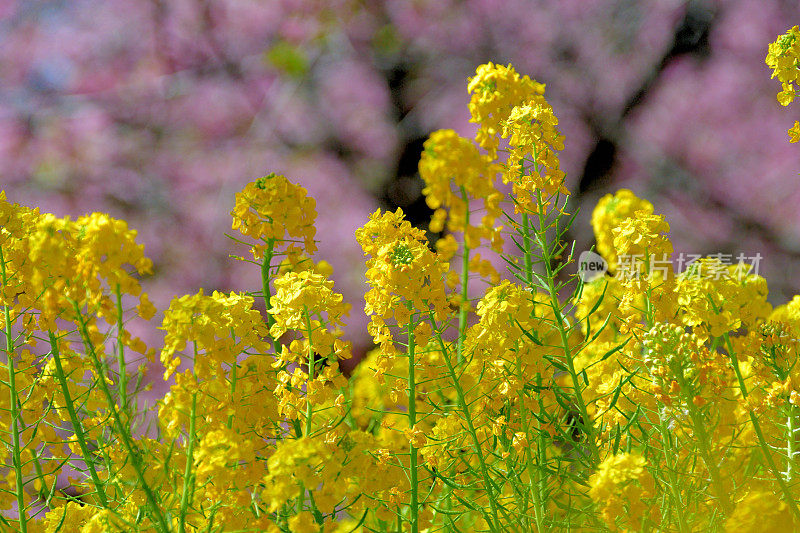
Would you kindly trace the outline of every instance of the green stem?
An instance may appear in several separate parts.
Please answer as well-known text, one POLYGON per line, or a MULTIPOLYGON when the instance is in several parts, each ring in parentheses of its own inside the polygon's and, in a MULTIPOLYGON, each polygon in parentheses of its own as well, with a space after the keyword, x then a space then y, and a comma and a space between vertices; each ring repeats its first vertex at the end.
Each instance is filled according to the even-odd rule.
POLYGON ((179 524, 179 532, 185 532, 185 521, 189 503, 190 493, 194 493, 194 481, 192 473, 193 460, 193 452, 195 437, 196 402, 197 392, 192 394, 192 401, 187 439, 186 459, 180 507, 179 524))
MULTIPOLYGON (((768 445, 764 437, 760 424, 752 411, 748 409, 749 416, 761 448, 769 469, 779 486, 786 502, 789 506, 796 520, 800 521, 800 510, 788 485, 784 479, 773 459, 768 445)), ((723 335, 731 362, 735 373, 743 399, 746 399, 749 394, 740 369, 738 360, 727 332, 723 335)))
POLYGON ((532 243, 530 237, 530 221, 527 213, 523 213, 522 217, 523 231, 523 244, 524 270, 525 278, 528 284, 532 286, 533 280, 532 253, 532 243))
POLYGON ((459 365, 464 361, 463 351, 466 332, 466 326, 468 310, 468 291, 469 269, 470 249, 467 245, 466 240, 466 229, 469 225, 470 217, 469 202, 465 187, 461 186, 462 199, 465 205, 465 216, 464 220, 465 234, 462 257, 461 288, 461 298, 459 308, 458 340, 457 343, 457 360, 459 365))
MULTIPOLYGON (((544 528, 543 524, 546 512, 544 504, 546 497, 545 477, 542 474, 546 464, 546 446, 547 444, 545 434, 540 417, 544 415, 545 411, 542 395, 538 393, 539 414, 541 415, 537 419, 537 446, 538 464, 536 470, 536 495, 537 515, 536 519, 537 523, 538 531, 543 532, 544 528)), ((541 374, 537 374, 537 385, 541 387, 541 374)))
POLYGON ((119 384, 119 393, 122 410, 127 412, 128 407, 127 388, 128 379, 124 355, 124 347, 122 341, 122 335, 124 326, 123 319, 122 296, 120 286, 118 283, 115 289, 117 313, 117 336, 118 358, 119 384))
POLYGON ((55 368, 56 376, 59 382, 70 421, 73 427, 73 431, 78 442, 83 457, 98 495, 100 502, 104 507, 108 507, 108 502, 104 487, 100 480, 94 464, 94 460, 86 442, 85 434, 83 428, 82 421, 78 418, 71 395, 61 361, 57 338, 52 331, 48 331, 55 368))
POLYGON ((594 428, 591 422, 583 395, 578 375, 575 368, 565 324, 565 319, 558 298, 558 294, 554 282, 554 275, 551 263, 552 258, 546 238, 546 232, 544 214, 544 203, 542 199, 541 192, 537 190, 539 229, 537 233, 537 239, 542 252, 542 261, 546 270, 545 279, 550 300, 550 305, 553 311, 555 319, 555 324, 559 334, 566 365, 574 388, 574 397, 581 419, 579 425, 589 449, 591 462, 589 466, 594 467, 599 463, 599 452, 595 441, 594 428))
POLYGON ((794 476, 794 466, 796 450, 796 439, 795 432, 797 431, 796 424, 796 417, 797 415, 795 406, 791 404, 787 404, 787 461, 786 482, 791 483, 794 476))
POLYGON ((678 521, 678 531, 682 533, 690 531, 686 523, 686 519, 683 512, 684 511, 680 495, 679 485, 676 474, 675 466, 672 462, 673 454, 672 440, 666 422, 659 413, 659 432, 661 433, 664 455, 664 459, 668 470, 670 493, 672 497, 673 503, 672 507, 675 511, 678 521))
MULTIPOLYGON (((238 359, 234 357, 234 361, 231 365, 230 394, 231 399, 235 399, 236 388, 238 377, 238 359)), ((234 414, 228 415, 227 426, 229 429, 232 428, 233 422, 234 414)), ((233 341, 235 342, 235 333, 233 328, 230 328, 230 334, 233 341)), ((197 350, 195 341, 195 359, 196 361, 197 350)))
POLYGON ((309 314, 307 309, 304 305, 304 313, 308 338, 308 381, 306 387, 306 415, 305 436, 311 436, 312 428, 312 423, 313 409, 312 404, 308 396, 308 385, 314 380, 315 374, 315 366, 313 345, 311 341, 312 333, 309 314))
MULTIPOLYGON (((271 262, 274 250, 275 239, 271 238, 267 240, 267 248, 263 256, 261 268, 262 286, 262 294, 265 304, 267 326, 269 330, 275 322, 274 318, 269 311, 271 308, 271 295, 269 286, 271 262)), ((273 350, 276 350, 275 345, 276 339, 272 339, 272 335, 268 330, 268 335, 273 345, 273 350)))
MULTIPOLYGON (((408 342, 408 421, 409 429, 413 431, 416 421, 416 397, 415 364, 414 325, 412 317, 410 318, 407 326, 408 342)), ((418 533, 419 529, 418 520, 418 452, 416 447, 410 442, 410 474, 411 496, 411 533, 418 533)), ((410 302, 408 307, 411 308, 410 302)))
MULTIPOLYGON (((4 311, 6 349, 9 391, 9 400, 11 415, 12 458, 15 474, 15 490, 18 508, 18 519, 22 533, 27 533, 27 515, 24 504, 24 486, 22 468, 20 444, 20 430, 19 425, 20 415, 17 404, 16 373, 14 362, 14 344, 12 336, 12 326, 9 306, 6 302, 3 307, 4 311)), ((0 247, 0 270, 2 274, 2 288, 7 287, 8 279, 4 257, 0 247)))
POLYGON ((697 437, 696 441, 702 458, 709 472, 714 489, 723 511, 726 516, 730 515, 732 509, 732 505, 724 486, 716 463, 709 448, 709 438, 705 428, 705 424, 700 414, 696 408, 689 393, 686 383, 681 379, 679 375, 675 375, 679 380, 679 384, 693 424, 693 428, 697 437))
POLYGON ((727 492, 722 482, 718 466, 709 447, 710 441, 702 415, 698 410, 693 400, 693 394, 691 385, 684 379, 683 370, 679 367, 673 374, 680 388, 680 392, 683 397, 690 419, 691 419, 699 451, 711 477, 711 483, 725 515, 729 516, 733 508, 727 492))
POLYGON ((107 383, 103 364, 99 361, 88 331, 87 325, 84 319, 77 301, 72 302, 74 307, 81 335, 89 356, 97 374, 97 381, 104 395, 123 444, 127 452, 142 489, 145 493, 160 530, 167 533, 171 530, 151 488, 145 479, 138 451, 135 448, 127 429, 123 423, 115 402, 107 383))
POLYGON ((456 392, 458 406, 462 413, 467 424, 467 429, 479 460, 483 480, 489 500, 492 514, 493 523, 489 523, 490 531, 499 531, 499 524, 498 513, 494 493, 494 486, 489 474, 479 439, 475 430, 468 404, 467 404, 463 390, 456 374, 455 369, 447 354, 447 349, 438 330, 432 310, 428 312, 432 328, 436 331, 443 357, 447 366, 451 381, 456 392))

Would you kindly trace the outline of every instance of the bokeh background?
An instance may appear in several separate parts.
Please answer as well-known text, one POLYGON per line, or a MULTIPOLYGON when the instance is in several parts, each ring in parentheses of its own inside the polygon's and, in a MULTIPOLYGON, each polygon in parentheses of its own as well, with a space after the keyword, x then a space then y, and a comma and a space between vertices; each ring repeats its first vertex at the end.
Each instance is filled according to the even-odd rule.
MULTIPOLYGON (((774 99, 779 86, 764 63, 768 43, 800 20, 797 1, 767 0, 686 1, 672 0, 370 0, 366 1, 194 0, 0 0, 0 186, 12 200, 63 216, 101 210, 129 221, 155 263, 155 275, 143 283, 161 310, 173 296, 197 291, 258 289, 258 269, 227 256, 244 252, 227 238, 234 193, 250 181, 274 170, 303 185, 318 199, 320 258, 332 263, 337 287, 354 306, 347 333, 358 350, 369 346, 363 313, 363 258, 352 234, 376 208, 404 208, 415 223, 425 226, 430 213, 423 201, 417 167, 422 144, 431 131, 447 127, 471 137, 476 129, 468 121, 466 80, 482 62, 513 63, 517 70, 543 82, 567 140, 561 157, 575 205, 582 210, 572 233, 581 250, 592 245, 589 215, 599 196, 626 186, 652 202, 668 219, 676 252, 763 255, 759 271, 769 279, 772 303, 782 303, 800 291, 800 185, 800 148, 789 144, 786 132, 795 119, 774 99)), ((138 332, 157 346, 158 332, 138 332)))

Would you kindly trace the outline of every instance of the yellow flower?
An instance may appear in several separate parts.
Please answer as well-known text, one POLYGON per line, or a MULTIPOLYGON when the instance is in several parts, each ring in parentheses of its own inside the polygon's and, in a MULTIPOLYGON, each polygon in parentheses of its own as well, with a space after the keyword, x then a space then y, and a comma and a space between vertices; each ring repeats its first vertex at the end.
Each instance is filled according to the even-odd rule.
POLYGON ((790 143, 795 143, 800 142, 800 121, 795 121, 794 126, 787 131, 790 137, 790 143))
POLYGON ((751 274, 744 275, 737 265, 726 265, 717 258, 702 258, 693 262, 676 278, 676 289, 679 317, 682 323, 713 336, 718 336, 743 326, 750 328, 765 320, 771 312, 771 306, 767 300, 768 289, 765 278, 751 274))
POLYGON ((313 516, 310 512, 303 512, 290 518, 289 523, 290 530, 295 533, 319 533, 320 527, 316 522, 313 516))
POLYGON ((213 373, 222 372, 222 366, 235 364, 237 356, 248 346, 253 347, 257 353, 267 353, 267 346, 263 339, 267 336, 266 327, 260 314, 253 306, 253 298, 247 295, 232 293, 227 296, 216 291, 210 296, 204 296, 202 289, 196 294, 174 298, 165 313, 162 328, 167 332, 160 358, 166 369, 165 380, 169 377, 181 362, 174 354, 185 349, 187 342, 196 342, 198 350, 202 352, 194 361, 194 372, 201 379, 213 373))
POLYGON ((426 444, 427 440, 425 433, 416 425, 412 428, 408 428, 403 431, 405 435, 411 445, 417 448, 421 448, 426 444))
POLYGON ((399 326, 404 327, 409 323, 411 311, 406 307, 409 303, 411 308, 427 316, 429 310, 433 312, 436 319, 442 319, 446 314, 448 306, 445 291, 445 276, 448 269, 439 256, 429 249, 423 231, 413 227, 404 218, 402 210, 398 208, 395 213, 376 211, 365 225, 356 231, 356 237, 368 257, 366 277, 372 289, 367 293, 365 310, 371 317, 371 332, 377 343, 386 338, 385 334, 386 326, 384 320, 393 314, 399 326))
POLYGON ((277 278, 274 283, 276 292, 270 301, 273 307, 268 310, 275 320, 271 333, 274 338, 278 338, 288 330, 307 330, 306 320, 322 320, 330 329, 345 325, 341 318, 349 313, 349 305, 344 303, 342 295, 332 291, 333 283, 322 275, 309 270, 300 272, 289 272, 277 278))
POLYGON ((636 211, 634 215, 621 221, 612 231, 614 248, 618 257, 623 256, 644 260, 647 256, 654 258, 661 259, 665 256, 669 256, 672 252, 672 245, 664 234, 669 232, 669 225, 662 215, 655 215, 649 214, 644 211, 636 211))
POLYGON ((470 78, 468 84, 468 91, 471 96, 469 107, 471 117, 470 122, 474 122, 480 125, 475 139, 481 147, 487 150, 491 159, 496 159, 500 132, 503 123, 509 116, 513 108, 529 100, 536 95, 544 94, 545 86, 532 80, 527 76, 520 76, 511 65, 506 66, 498 65, 489 62, 478 67, 475 76, 470 78))
POLYGON ((102 278, 113 288, 119 284, 123 292, 135 295, 139 293, 139 284, 123 267, 130 264, 139 274, 152 274, 152 261, 144 256, 144 246, 135 242, 137 232, 129 229, 125 221, 112 218, 108 214, 94 213, 77 219, 72 229, 76 232, 76 240, 78 248, 77 269, 83 274, 85 282, 97 287, 95 279, 102 278))
POLYGON ((140 300, 137 309, 138 314, 145 320, 150 320, 155 314, 157 310, 155 306, 149 299, 148 293, 141 293, 140 300))
MULTIPOLYGON (((477 231, 476 237, 491 240, 499 228, 494 227, 495 221, 502 213, 495 198, 500 194, 494 184, 494 176, 497 172, 489 157, 480 154, 475 144, 470 140, 459 136, 452 130, 439 130, 432 133, 429 139, 425 142, 419 165, 420 174, 426 185, 423 190, 428 206, 435 210, 430 227, 431 231, 438 232, 446 228, 449 232, 477 231), (467 226, 467 215, 470 208, 469 201, 465 197, 483 201, 486 214, 481 220, 481 225, 475 225, 473 220, 467 226)), ((470 243, 469 247, 476 248, 478 243, 470 243)))
POLYGON ((250 247, 255 259, 260 260, 269 247, 268 243, 271 239, 276 243, 290 243, 286 251, 290 256, 299 254, 303 251, 293 243, 302 242, 306 253, 313 254, 316 250, 314 239, 315 234, 316 204, 314 199, 307 195, 307 189, 289 182, 284 176, 273 173, 249 183, 241 192, 236 194, 235 208, 231 211, 232 219, 232 228, 257 241, 250 247))
POLYGON ((783 501, 772 491, 757 490, 748 492, 746 496, 739 501, 730 517, 725 521, 725 533, 738 533, 752 531, 767 533, 781 533, 794 530, 793 526, 794 520, 787 504, 783 501))
POLYGON ((777 97, 780 104, 785 106, 792 102, 796 95, 793 83, 800 81, 800 30, 799 26, 794 26, 774 42, 769 44, 768 51, 765 62, 773 70, 772 78, 777 77, 782 84, 782 90, 777 97))
POLYGON ((565 173, 561 170, 557 152, 564 149, 563 137, 556 127, 558 122, 551 107, 542 94, 533 94, 529 99, 513 108, 507 119, 503 123, 502 138, 509 137, 510 152, 503 173, 503 182, 512 183, 515 198, 515 212, 538 211, 539 205, 536 196, 538 190, 542 193, 543 208, 549 204, 549 198, 557 193, 568 195, 569 192, 564 185, 565 173))
POLYGON ((597 243, 596 251, 607 261, 611 273, 616 269, 617 257, 613 242, 613 230, 624 220, 631 217, 638 211, 643 211, 647 214, 653 214, 654 208, 649 201, 636 197, 634 193, 627 189, 621 189, 614 194, 607 194, 600 199, 593 211, 591 221, 597 243))
POLYGON ((645 457, 634 453, 623 453, 607 457, 600 465, 597 470, 589 479, 589 496, 600 508, 603 519, 612 531, 618 530, 620 526, 639 531, 643 530, 642 523, 646 513, 650 507, 648 500, 655 495, 653 478, 647 470, 645 457))

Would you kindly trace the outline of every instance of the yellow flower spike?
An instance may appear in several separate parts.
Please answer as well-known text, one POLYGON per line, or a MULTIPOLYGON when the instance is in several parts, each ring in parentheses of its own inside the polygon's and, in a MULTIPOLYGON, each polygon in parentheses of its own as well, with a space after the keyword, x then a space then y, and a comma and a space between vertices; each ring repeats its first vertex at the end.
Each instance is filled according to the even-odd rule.
MULTIPOLYGON (((467 226, 469 200, 465 201, 464 196, 470 199, 482 199, 487 210, 487 214, 482 222, 484 226, 491 229, 500 213, 499 209, 490 209, 499 193, 494 184, 494 177, 498 170, 491 162, 489 157, 480 154, 476 145, 470 140, 459 136, 452 130, 439 130, 432 133, 425 143, 419 166, 420 175, 426 185, 423 190, 428 206, 435 210, 430 225, 430 231, 439 232, 446 228, 450 232, 459 232, 477 229, 467 226)), ((470 248, 478 247, 478 243, 469 243, 470 248)))
POLYGON ((478 144, 487 151, 491 159, 496 159, 499 142, 498 136, 504 122, 509 116, 513 108, 537 95, 544 95, 545 86, 532 80, 527 76, 520 76, 511 65, 503 66, 490 62, 477 67, 475 76, 470 78, 468 82, 468 92, 471 96, 469 107, 471 117, 470 122, 478 123, 479 129, 475 137, 478 144))
POLYGON ((137 306, 137 314, 145 320, 150 320, 155 314, 157 310, 155 306, 149 299, 148 293, 142 293, 139 300, 139 304, 137 306))
POLYGON ((372 287, 366 296, 366 311, 371 317, 373 337, 383 345, 388 339, 381 332, 385 331, 383 319, 391 314, 395 317, 398 326, 404 327, 408 322, 412 313, 403 302, 410 303, 413 309, 427 315, 429 309, 433 311, 436 318, 440 319, 445 316, 447 305, 444 280, 448 269, 439 256, 428 248, 424 233, 404 219, 402 210, 398 209, 395 213, 376 211, 365 225, 356 231, 356 237, 367 256, 367 280, 372 287))
POLYGON ((319 316, 325 316, 326 327, 334 329, 343 324, 343 317, 349 314, 350 305, 344 302, 341 294, 333 292, 333 283, 322 275, 309 270, 301 272, 289 272, 277 278, 274 282, 276 293, 271 300, 273 306, 268 312, 276 319, 271 332, 274 338, 278 338, 288 330, 306 331, 306 319, 312 320, 319 316))
POLYGON ((794 530, 793 526, 794 520, 787 504, 781 500, 772 490, 754 490, 747 493, 737 504, 732 514, 725 522, 725 533, 738 533, 748 531, 757 531, 765 533, 781 533, 794 530))
POLYGON ((277 243, 289 243, 285 251, 291 257, 298 258, 304 251, 292 243, 291 240, 301 240, 306 254, 313 254, 316 250, 315 238, 316 201, 308 196, 305 188, 292 183, 283 176, 273 173, 249 183, 241 192, 236 194, 235 207, 231 212, 233 229, 256 241, 251 247, 254 258, 259 261, 267 249, 266 241, 272 240, 277 243))
POLYGON ((621 189, 614 194, 607 194, 600 199, 593 211, 591 221, 597 243, 596 251, 607 261, 611 273, 616 269, 617 257, 613 242, 613 230, 624 220, 633 216, 638 211, 643 211, 647 214, 652 214, 654 210, 653 205, 648 201, 637 197, 634 193, 627 189, 621 189))
POLYGON ((796 143, 800 142, 800 121, 795 121, 793 127, 788 130, 788 134, 790 138, 790 143, 796 143))
POLYGON ((589 496, 599 506, 604 522, 614 532, 621 526, 636 531, 643 531, 643 521, 650 509, 649 499, 655 496, 654 480, 646 468, 646 458, 634 453, 623 453, 610 456, 601 463, 596 471, 589 479, 589 496))
POLYGON ((660 259, 665 255, 669 256, 673 251, 672 246, 665 234, 669 232, 669 225, 662 215, 654 215, 638 210, 634 215, 621 221, 612 231, 614 248, 618 257, 624 255, 644 260, 646 255, 660 259))
POLYGON ((772 69, 772 78, 778 78, 782 85, 782 90, 777 97, 780 104, 786 106, 794 100, 796 94, 793 83, 800 82, 800 27, 794 26, 768 46, 768 53, 765 60, 766 64, 772 69))

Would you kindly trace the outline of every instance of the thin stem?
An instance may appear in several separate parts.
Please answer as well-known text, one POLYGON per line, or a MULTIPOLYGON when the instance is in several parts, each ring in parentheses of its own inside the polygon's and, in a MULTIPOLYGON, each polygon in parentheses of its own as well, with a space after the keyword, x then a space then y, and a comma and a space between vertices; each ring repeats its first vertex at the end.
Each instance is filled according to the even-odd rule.
POLYGON ((308 381, 306 387, 306 413, 305 436, 310 437, 312 432, 312 422, 313 410, 312 403, 308 395, 308 388, 310 384, 314 379, 315 369, 314 352, 312 342, 312 333, 308 309, 304 306, 304 314, 307 332, 308 334, 308 381))
POLYGON ((530 286, 533 282, 532 253, 532 245, 530 237, 530 223, 528 213, 523 213, 522 217, 523 231, 523 246, 524 268, 525 279, 530 286))
POLYGON ((794 464, 796 451, 795 449, 796 445, 797 417, 797 411, 794 405, 790 404, 787 404, 787 448, 787 461, 786 482, 791 483, 794 476, 794 464))
POLYGON ((271 296, 269 284, 270 276, 271 260, 273 256, 275 239, 271 238, 267 242, 267 248, 263 255, 261 268, 262 286, 262 294, 265 304, 266 316, 266 320, 268 328, 268 335, 273 345, 273 350, 276 350, 275 346, 276 340, 272 338, 272 334, 269 331, 275 322, 274 318, 269 311, 271 307, 271 296))
POLYGON ((140 457, 122 420, 113 397, 106 381, 104 367, 98 358, 84 319, 77 301, 72 301, 75 310, 81 335, 87 349, 87 353, 97 373, 97 381, 104 395, 123 444, 127 452, 142 489, 145 493, 161 531, 166 532, 172 531, 169 526, 151 488, 146 479, 140 461, 140 457))
POLYGON ((466 333, 466 328, 468 305, 468 291, 469 269, 470 249, 467 245, 466 238, 466 231, 470 221, 469 200, 465 187, 461 186, 462 199, 465 205, 464 226, 465 227, 462 260, 461 285, 461 298, 459 308, 458 340, 457 343, 457 361, 459 365, 463 362, 463 350, 466 333))
POLYGON ((572 351, 565 326, 565 318, 562 311, 554 281, 555 276, 552 268, 550 250, 546 238, 546 234, 544 214, 544 203, 542 199, 541 192, 537 190, 539 229, 536 235, 542 254, 542 261, 546 270, 545 282, 550 299, 550 303, 555 319, 555 324, 559 334, 566 364, 574 390, 574 396, 581 419, 579 425, 589 449, 592 467, 599 463, 599 454, 595 440, 594 431, 582 392, 579 378, 575 369, 572 351))
POLYGON ((697 436, 696 441, 702 458, 709 472, 714 489, 723 511, 726 516, 732 511, 732 506, 726 490, 722 482, 718 466, 714 460, 709 445, 709 438, 705 428, 705 424, 700 414, 696 408, 689 394, 686 383, 677 375, 684 397, 693 425, 694 432, 697 436))
POLYGON ((124 327, 121 289, 118 283, 115 289, 117 313, 117 337, 118 359, 119 383, 119 393, 122 410, 127 412, 128 407, 127 388, 128 379, 124 354, 124 346, 122 340, 123 329, 124 327))
MULTIPOLYGON (((413 319, 410 318, 407 326, 408 342, 408 423, 410 430, 413 430, 416 424, 416 394, 415 371, 415 357, 414 326, 413 319)), ((411 496, 411 533, 418 533, 419 529, 418 520, 418 452, 416 447, 410 442, 410 474, 411 496)))
POLYGON ((493 522, 488 523, 491 531, 499 531, 499 525, 498 512, 495 499, 493 486, 483 454, 480 441, 475 430, 468 404, 467 404, 463 390, 456 374, 455 369, 447 354, 447 349, 441 337, 441 333, 438 329, 433 315, 433 311, 429 311, 430 322, 433 329, 437 331, 437 338, 447 366, 451 382, 456 392, 458 406, 462 413, 467 424, 467 429, 479 460, 483 481, 486 488, 491 509, 493 522))
MULTIPOLYGON (((17 404, 16 373, 14 362, 14 342, 12 336, 12 326, 9 306, 6 302, 3 307, 4 312, 6 348, 9 394, 9 400, 11 415, 12 458, 15 474, 15 491, 18 508, 18 519, 22 533, 27 533, 27 514, 25 509, 23 493, 24 489, 20 445, 20 432, 19 423, 20 415, 17 404)), ((5 259, 0 247, 0 271, 2 275, 2 287, 6 287, 8 282, 5 259)))
MULTIPOLYGON (((542 429, 541 417, 544 411, 541 394, 537 394, 539 406, 539 416, 535 416, 536 420, 537 442, 537 464, 535 470, 535 475, 531 475, 530 469, 533 464, 530 447, 526 447, 525 452, 529 470, 529 477, 535 480, 535 486, 532 491, 535 505, 535 518, 538 532, 545 531, 544 527, 545 509, 544 505, 545 495, 545 488, 544 477, 541 472, 545 468, 546 456, 546 442, 543 427, 542 429)), ((521 411, 526 434, 529 433, 525 408, 523 391, 519 393, 521 411)), ((521 361, 521 356, 517 355, 517 362, 519 379, 523 379, 521 361)), ((541 390, 541 374, 537 373, 535 381, 538 389, 541 390)))
POLYGON ((683 507, 680 496, 680 492, 675 467, 672 463, 673 453, 672 440, 665 420, 659 412, 659 431, 661 435, 665 462, 668 471, 670 492, 673 500, 673 505, 678 521, 679 532, 681 533, 690 531, 687 524, 683 511, 683 507))
POLYGON ((186 465, 185 465, 179 517, 179 532, 185 532, 185 521, 189 503, 190 493, 194 493, 194 479, 191 471, 193 464, 193 453, 195 437, 195 428, 197 393, 192 394, 192 401, 187 438, 188 440, 186 452, 186 465))
POLYGON ((57 338, 52 331, 48 331, 55 368, 56 377, 59 382, 70 421, 73 427, 73 431, 78 442, 83 457, 90 474, 94 486, 97 492, 100 502, 104 507, 108 507, 108 502, 104 487, 100 480, 94 464, 94 460, 87 444, 82 422, 77 415, 63 368, 60 355, 57 338))
MULTIPOLYGON (((779 486, 786 502, 789 506, 796 520, 800 520, 800 513, 793 495, 783 476, 779 471, 777 466, 772 458, 771 451, 764 437, 760 424, 752 411, 748 409, 748 413, 763 454, 769 469, 779 486)), ((732 344, 727 333, 723 335, 726 344, 727 350, 736 376, 743 399, 746 399, 749 394, 740 369, 738 359, 734 352, 732 344)))

